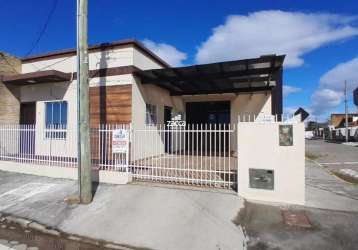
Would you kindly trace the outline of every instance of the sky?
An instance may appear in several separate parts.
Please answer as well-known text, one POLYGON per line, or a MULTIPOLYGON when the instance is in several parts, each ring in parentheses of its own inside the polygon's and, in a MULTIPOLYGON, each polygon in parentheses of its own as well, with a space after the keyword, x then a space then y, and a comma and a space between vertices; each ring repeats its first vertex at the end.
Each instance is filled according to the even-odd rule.
MULTIPOLYGON (((298 1, 280 0, 252 0, 248 1, 232 0, 166 0, 156 1, 152 0, 132 1, 104 0, 89 0, 89 43, 93 44, 131 38, 139 40, 173 66, 182 66, 255 57, 265 54, 285 54, 284 75, 284 109, 288 114, 301 106, 310 112, 311 119, 326 120, 331 112, 344 112, 344 81, 347 81, 349 110, 353 112, 358 110, 353 103, 352 90, 358 86, 358 0, 298 1)), ((0 38, 0 50, 20 57, 68 48, 74 48, 76 44, 76 0, 59 0, 44 32, 47 18, 56 0, 19 1, 7 0, 0 0, 2 31, 0 38), (41 39, 36 43, 42 33, 41 39)))

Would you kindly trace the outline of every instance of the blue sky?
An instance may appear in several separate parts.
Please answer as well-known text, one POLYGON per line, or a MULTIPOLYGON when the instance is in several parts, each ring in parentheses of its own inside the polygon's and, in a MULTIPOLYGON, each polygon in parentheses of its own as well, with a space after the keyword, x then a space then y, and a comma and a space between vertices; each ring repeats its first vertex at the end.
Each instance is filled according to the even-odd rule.
MULTIPOLYGON (((261 54, 282 53, 287 54, 284 74, 285 94, 284 104, 287 112, 302 105, 321 119, 327 118, 327 113, 343 111, 342 98, 343 79, 348 79, 349 91, 358 85, 358 2, 353 0, 339 1, 267 1, 209 0, 183 1, 132 1, 104 0, 89 0, 89 43, 106 42, 128 38, 138 39, 174 65, 185 65, 253 57, 261 54)), ((19 56, 26 55, 42 29, 53 2, 52 0, 22 1, 0 0, 0 7, 2 11, 2 35, 0 41, 0 50, 19 56)), ((33 52, 35 54, 59 49, 75 47, 75 28, 76 0, 59 0, 57 7, 45 33, 33 52)), ((350 93, 350 110, 355 110, 350 93)))

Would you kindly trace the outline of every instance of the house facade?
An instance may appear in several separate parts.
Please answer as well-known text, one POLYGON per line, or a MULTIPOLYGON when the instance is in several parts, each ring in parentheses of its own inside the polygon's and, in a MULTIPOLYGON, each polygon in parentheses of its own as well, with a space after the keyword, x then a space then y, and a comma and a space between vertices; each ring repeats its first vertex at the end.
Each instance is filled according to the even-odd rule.
MULTIPOLYGON (((231 64, 197 65, 174 69, 136 40, 126 40, 106 44, 95 45, 89 47, 90 91, 90 117, 92 126, 108 123, 114 124, 131 123, 135 127, 142 127, 149 123, 154 124, 163 124, 174 115, 178 114, 191 123, 236 123, 238 114, 243 113, 260 114, 258 113, 277 114, 282 113, 282 65, 283 57, 273 56, 251 59, 238 61, 233 67, 242 67, 245 63, 247 68, 229 72, 215 73, 216 67, 227 67, 231 64), (262 74, 259 68, 256 72, 254 68, 269 62, 268 66, 262 66, 262 74), (256 79, 266 84, 255 87, 256 79), (171 72, 177 72, 186 76, 170 75, 171 72), (192 73, 193 68, 202 71, 192 73), (245 87, 234 87, 236 83, 245 87), (272 65, 272 60, 276 60, 276 65, 272 65), (180 84, 186 88, 179 88, 180 84), (223 88, 224 84, 230 87, 223 88), (235 78, 240 81, 235 83, 235 78)), ((17 70, 10 70, 2 73, 1 86, 2 90, 0 94, 4 106, 13 108, 3 109, 0 115, 0 123, 9 123, 34 124, 40 126, 76 124, 77 103, 76 52, 73 48, 20 59, 12 58, 15 62, 17 70)))
MULTIPOLYGON (((277 141, 282 111, 282 78, 284 55, 266 55, 255 58, 180 67, 172 67, 136 40, 123 40, 115 42, 90 46, 88 51, 89 55, 89 83, 92 167, 101 171, 106 176, 112 176, 110 183, 119 183, 123 176, 136 179, 215 187, 231 188, 237 186, 238 176, 239 155, 246 150, 239 149, 253 142, 248 138, 253 134, 259 143, 261 137, 255 131, 266 133, 265 126, 271 126, 273 130, 270 147, 277 153, 276 146, 272 141, 277 141), (123 144, 126 148, 122 151, 112 150, 115 143, 114 134, 129 135, 123 144), (250 132, 238 143, 240 121, 246 122, 250 132), (178 122, 181 126, 169 126, 173 121, 178 122)), ((7 169, 17 168, 21 171, 34 171, 41 175, 45 172, 56 177, 71 171, 72 178, 76 178, 77 156, 77 65, 75 48, 20 59, 4 53, 0 53, 0 167, 7 169)), ((249 161, 240 163, 251 168, 249 161)), ((262 168, 262 164, 256 164, 258 168, 262 168)), ((296 152, 294 148, 289 149, 296 152)))

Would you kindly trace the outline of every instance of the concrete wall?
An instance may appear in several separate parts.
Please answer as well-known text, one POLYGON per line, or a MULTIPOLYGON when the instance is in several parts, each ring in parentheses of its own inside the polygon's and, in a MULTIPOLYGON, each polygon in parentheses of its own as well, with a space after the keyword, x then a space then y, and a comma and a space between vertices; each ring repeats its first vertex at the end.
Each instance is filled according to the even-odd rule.
MULTIPOLYGON (((78 174, 78 168, 69 168, 52 166, 48 166, 32 164, 21 163, 21 164, 14 162, 0 161, 0 170, 34 175, 43 176, 54 178, 58 178, 67 179, 77 180, 78 174)), ((92 170, 92 181, 96 182, 114 184, 126 184, 132 181, 132 177, 131 173, 114 171, 110 171, 98 170, 100 171, 92 170)))
POLYGON ((304 132, 304 123, 293 124, 293 146, 279 146, 279 125, 282 123, 238 123, 238 193, 246 199, 263 201, 298 204, 303 205, 305 202, 305 172, 304 155, 305 151, 304 132), (249 168, 274 170, 274 190, 269 190, 250 188, 249 183, 249 168))

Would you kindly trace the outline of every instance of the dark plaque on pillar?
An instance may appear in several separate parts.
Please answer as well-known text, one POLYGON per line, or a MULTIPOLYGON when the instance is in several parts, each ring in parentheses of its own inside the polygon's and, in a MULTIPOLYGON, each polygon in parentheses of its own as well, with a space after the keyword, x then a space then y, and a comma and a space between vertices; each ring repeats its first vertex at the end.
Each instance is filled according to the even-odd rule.
POLYGON ((291 125, 279 125, 279 145, 282 146, 292 146, 293 144, 293 126, 291 125))
POLYGON ((353 97, 354 103, 357 107, 358 105, 358 86, 353 92, 353 97))

